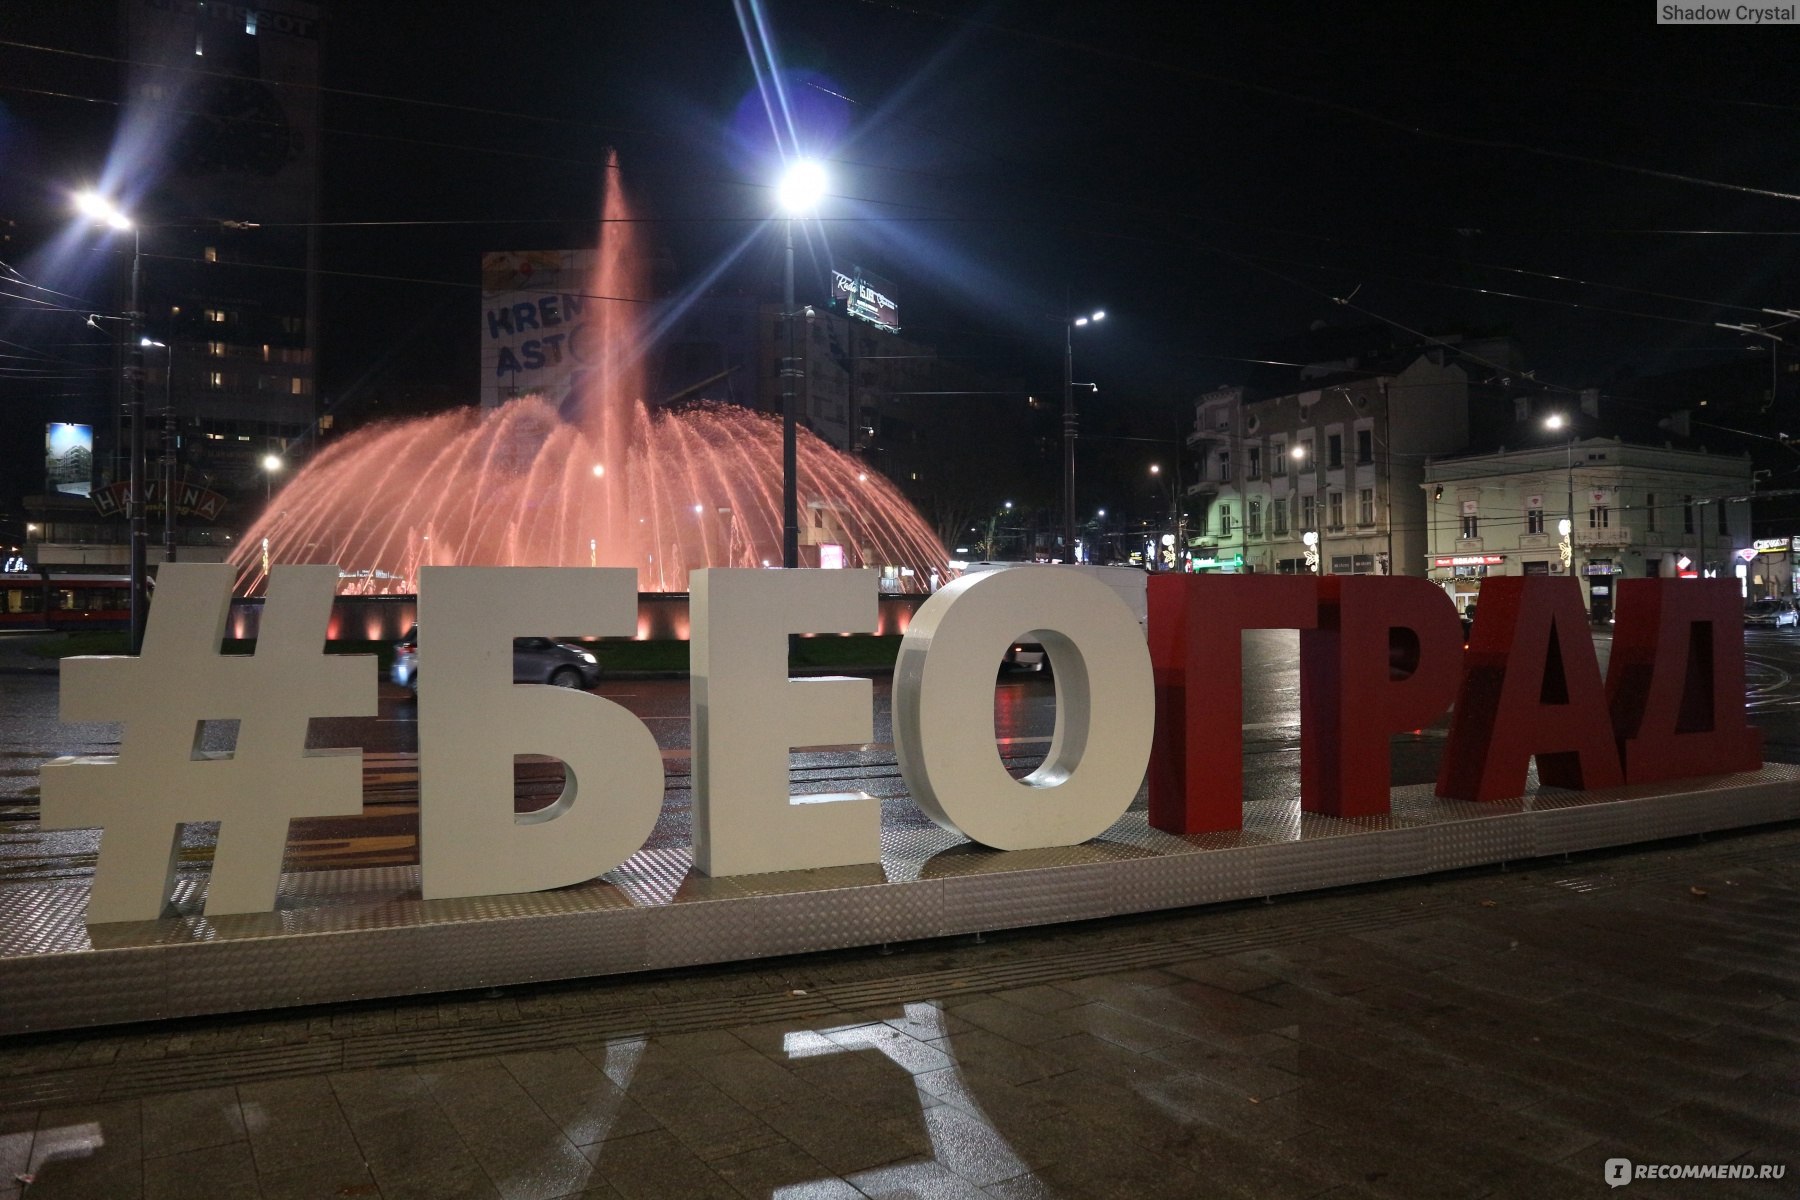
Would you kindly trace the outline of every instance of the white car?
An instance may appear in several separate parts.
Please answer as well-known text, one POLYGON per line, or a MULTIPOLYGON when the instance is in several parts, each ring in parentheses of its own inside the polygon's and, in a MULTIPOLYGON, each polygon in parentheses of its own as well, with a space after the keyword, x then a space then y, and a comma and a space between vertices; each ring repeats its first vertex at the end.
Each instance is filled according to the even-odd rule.
POLYGON ((1747 603, 1744 610, 1744 622, 1746 627, 1764 627, 1775 628, 1800 626, 1800 611, 1792 599, 1766 599, 1747 603))

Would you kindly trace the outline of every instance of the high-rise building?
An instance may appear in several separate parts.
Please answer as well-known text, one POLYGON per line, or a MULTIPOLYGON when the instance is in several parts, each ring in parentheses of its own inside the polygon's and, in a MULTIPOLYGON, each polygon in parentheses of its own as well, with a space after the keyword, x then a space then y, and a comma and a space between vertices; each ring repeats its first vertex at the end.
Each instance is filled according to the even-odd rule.
POLYGON ((303 457, 318 426, 316 272, 322 5, 306 0, 255 6, 187 0, 121 0, 107 19, 100 5, 83 20, 62 22, 60 9, 24 5, 20 41, 5 68, 11 79, 69 76, 58 89, 41 89, 19 120, 59 150, 60 161, 44 164, 69 190, 91 185, 129 214, 136 230, 124 234, 81 227, 50 188, 27 236, 17 236, 8 261, 35 284, 62 290, 102 310, 83 326, 82 314, 39 314, 26 339, 71 364, 90 358, 80 378, 32 398, 34 421, 83 423, 93 428, 91 498, 68 486, 25 498, 38 561, 103 566, 124 561, 125 530, 115 485, 129 475, 124 362, 131 259, 139 261, 150 522, 161 525, 164 438, 174 443, 175 472, 205 504, 182 507, 178 541, 197 557, 216 557, 264 503, 269 457, 289 471, 303 457), (106 128, 94 120, 95 112, 113 114, 106 128))

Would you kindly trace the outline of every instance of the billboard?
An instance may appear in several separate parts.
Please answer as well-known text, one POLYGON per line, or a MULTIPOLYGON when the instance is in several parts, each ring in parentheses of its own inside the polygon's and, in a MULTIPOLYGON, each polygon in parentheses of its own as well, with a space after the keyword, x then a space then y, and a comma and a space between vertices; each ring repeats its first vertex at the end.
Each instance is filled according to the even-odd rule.
POLYGON ((87 424, 49 423, 46 428, 46 481, 49 492, 87 496, 91 493, 93 464, 93 428, 87 424))
POLYGON ((257 5, 179 0, 135 0, 126 7, 126 44, 131 47, 132 102, 127 118, 137 137, 165 139, 162 183, 175 210, 220 215, 251 222, 305 222, 311 220, 318 164, 321 6, 308 0, 273 0, 257 5))
POLYGON ((590 367, 598 349, 588 344, 596 312, 586 297, 596 258, 592 250, 495 252, 482 256, 481 370, 480 400, 484 409, 492 409, 516 397, 535 394, 560 407, 567 398, 578 375, 590 367))
POLYGON ((893 286, 886 280, 852 265, 847 273, 834 268, 832 272, 832 298, 841 304, 845 313, 893 333, 899 333, 898 312, 893 286))

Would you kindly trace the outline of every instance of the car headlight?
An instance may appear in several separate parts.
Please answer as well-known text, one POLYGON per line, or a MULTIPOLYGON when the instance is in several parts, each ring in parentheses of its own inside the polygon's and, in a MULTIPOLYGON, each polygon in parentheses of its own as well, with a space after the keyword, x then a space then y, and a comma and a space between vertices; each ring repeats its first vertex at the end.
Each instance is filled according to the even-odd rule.
POLYGON ((597 665, 597 659, 592 653, 584 651, 577 652, 582 661, 588 665, 597 665))

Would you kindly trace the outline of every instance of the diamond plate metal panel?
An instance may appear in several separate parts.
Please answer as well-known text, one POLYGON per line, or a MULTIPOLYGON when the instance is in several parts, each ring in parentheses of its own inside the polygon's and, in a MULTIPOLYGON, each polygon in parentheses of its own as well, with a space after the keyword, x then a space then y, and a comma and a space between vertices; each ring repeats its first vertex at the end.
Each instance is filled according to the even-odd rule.
POLYGON ((645 909, 645 968, 656 969, 757 957, 756 947, 762 930, 756 904, 735 900, 720 899, 671 904, 645 909))
POLYGON ((667 844, 642 851, 605 878, 541 894, 422 901, 416 866, 285 874, 275 912, 204 918, 204 876, 183 874, 165 920, 83 927, 86 886, 33 884, 0 889, 0 1032, 18 1032, 612 973, 1065 921, 1326 887, 1800 817, 1800 767, 1776 764, 1752 774, 1595 794, 1533 789, 1519 799, 1484 805, 1438 800, 1427 787, 1398 789, 1388 816, 1344 821, 1302 812, 1292 796, 1275 795, 1247 804, 1243 830, 1182 838, 1149 828, 1140 809, 1083 846, 1003 854, 920 822, 917 812, 888 814, 881 864, 719 879, 695 872, 687 849, 667 844))
MULTIPOLYGON (((944 878, 945 933, 977 932, 1090 919, 1118 913, 1111 883, 1120 864, 1087 862, 1076 865, 1053 865, 1037 869, 956 875, 944 878)), ((1052 851, 1018 852, 1049 856, 1052 851)))
POLYGON ((645 962, 645 910, 611 908, 592 912, 426 926, 412 934, 414 966, 408 992, 434 992, 630 972, 643 969, 645 962))
POLYGON ((1315 818, 1308 814, 1302 822, 1303 838, 1283 844, 1273 844, 1245 851, 1255 857, 1254 873, 1265 896, 1335 887, 1382 878, 1382 832, 1345 833, 1340 827, 1348 823, 1327 818, 1315 818))
POLYGON ((1132 864, 1132 870, 1113 873, 1112 890, 1117 912, 1153 911, 1229 900, 1264 894, 1257 874, 1258 856, 1245 847, 1189 848, 1186 852, 1165 855, 1132 864))
POLYGON ((928 880, 908 883, 760 897, 758 905, 762 928, 758 951, 764 955, 787 954, 918 939, 938 935, 942 925, 945 883, 928 880))
POLYGON ((389 929, 244 939, 227 946, 202 944, 173 947, 154 952, 164 959, 166 1013, 175 1016, 317 1004, 415 992, 422 930, 389 929))

